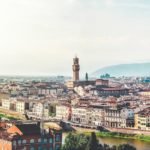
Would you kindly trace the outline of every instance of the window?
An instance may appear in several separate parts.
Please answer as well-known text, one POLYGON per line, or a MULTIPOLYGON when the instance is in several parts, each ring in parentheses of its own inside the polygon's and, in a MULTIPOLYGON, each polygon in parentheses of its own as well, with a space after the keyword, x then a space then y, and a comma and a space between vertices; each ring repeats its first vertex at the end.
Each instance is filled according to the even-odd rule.
POLYGON ((47 143, 47 139, 44 139, 44 143, 47 143))
POLYGON ((56 136, 56 142, 60 142, 60 135, 58 133, 56 136))
POLYGON ((42 149, 41 145, 39 148, 38 146, 38 150, 42 150, 42 149))
POLYGON ((56 145, 56 150, 60 150, 60 145, 56 145))
POLYGON ((38 143, 41 143, 41 138, 39 138, 38 141, 38 143))
POLYGON ((26 144, 26 140, 23 140, 22 143, 25 144, 26 144))
POLYGON ((34 143, 34 139, 32 139, 31 138, 30 143, 34 143))
POLYGON ((16 141, 13 141, 13 145, 15 146, 16 145, 16 141))
POLYGON ((53 143, 53 139, 51 137, 49 140, 49 143, 53 144, 51 143, 53 143))
POLYGON ((21 145, 21 140, 18 140, 18 144, 21 145))
POLYGON ((35 148, 33 147, 31 147, 30 150, 35 150, 35 148))

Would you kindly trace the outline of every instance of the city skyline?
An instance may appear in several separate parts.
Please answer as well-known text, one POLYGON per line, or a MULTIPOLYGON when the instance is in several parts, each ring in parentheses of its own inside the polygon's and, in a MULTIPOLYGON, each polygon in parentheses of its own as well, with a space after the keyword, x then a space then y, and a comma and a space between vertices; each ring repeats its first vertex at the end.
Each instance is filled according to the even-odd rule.
POLYGON ((1 54, 0 65, 1 70, 0 74, 7 75, 11 74, 14 75, 59 75, 59 74, 72 76, 72 59, 76 53, 80 59, 81 70, 81 74, 85 74, 85 72, 93 72, 102 67, 106 66, 136 62, 150 62, 149 52, 150 46, 150 31, 149 27, 150 23, 149 19, 150 15, 150 2, 147 0, 139 1, 141 0, 121 0, 91 0, 57 0, 53 1, 43 0, 6 0, 1 2, 0 9, 0 16, 1 20, 0 27, 0 56, 1 54))

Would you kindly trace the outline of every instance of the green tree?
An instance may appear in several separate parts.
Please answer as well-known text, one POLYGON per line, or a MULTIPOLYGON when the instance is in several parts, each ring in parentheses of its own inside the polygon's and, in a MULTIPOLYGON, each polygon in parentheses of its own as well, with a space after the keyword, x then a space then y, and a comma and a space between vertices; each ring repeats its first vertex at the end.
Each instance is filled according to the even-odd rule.
POLYGON ((98 141, 96 137, 96 134, 93 132, 92 132, 87 145, 86 150, 98 150, 99 145, 98 141))
POLYGON ((105 79, 110 78, 110 74, 107 73, 102 75, 99 77, 103 79, 104 77, 105 79))
POLYGON ((76 134, 68 133, 70 134, 66 137, 64 147, 63 145, 62 150, 85 150, 85 148, 88 142, 88 140, 87 136, 86 136, 82 134, 76 134))
POLYGON ((76 150, 75 145, 76 147, 75 142, 76 144, 75 138, 72 133, 69 133, 65 140, 65 143, 62 149, 65 150, 76 150))
POLYGON ((86 81, 88 81, 88 73, 86 73, 85 78, 86 81))
POLYGON ((136 148, 131 145, 127 144, 123 144, 118 146, 118 150, 136 150, 136 148))
POLYGON ((77 150, 84 150, 87 145, 88 141, 88 137, 82 134, 81 133, 78 137, 77 135, 77 150))
POLYGON ((87 136, 83 134, 77 134, 69 133, 65 140, 65 142, 61 150, 136 150, 136 148, 128 144, 123 144, 118 146, 118 149, 115 145, 110 147, 109 145, 105 144, 103 145, 99 144, 98 139, 97 141, 96 134, 93 132, 92 132, 90 137, 87 136))
POLYGON ((117 146, 113 145, 115 146, 112 146, 111 150, 117 150, 117 146))

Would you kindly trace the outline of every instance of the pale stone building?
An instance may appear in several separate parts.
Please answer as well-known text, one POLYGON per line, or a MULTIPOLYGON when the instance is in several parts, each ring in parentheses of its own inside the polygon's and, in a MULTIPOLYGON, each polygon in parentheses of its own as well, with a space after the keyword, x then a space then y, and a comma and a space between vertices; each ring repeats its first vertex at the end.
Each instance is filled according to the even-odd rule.
POLYGON ((62 120, 66 120, 67 121, 71 119, 71 107, 68 105, 57 105, 56 108, 56 118, 62 120))
POLYGON ((10 99, 2 99, 2 108, 5 109, 9 110, 10 108, 10 103, 11 103, 10 99))
POLYGON ((17 100, 16 105, 16 111, 23 114, 27 111, 25 110, 29 110, 29 102, 27 102, 24 100, 17 100))

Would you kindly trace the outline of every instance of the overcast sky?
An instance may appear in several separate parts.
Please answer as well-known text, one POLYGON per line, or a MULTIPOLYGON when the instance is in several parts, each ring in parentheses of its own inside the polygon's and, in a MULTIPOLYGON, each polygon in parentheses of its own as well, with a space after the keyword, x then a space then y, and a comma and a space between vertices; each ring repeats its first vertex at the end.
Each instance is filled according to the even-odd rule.
POLYGON ((150 61, 150 0, 1 0, 0 5, 0 74, 37 75, 71 75, 72 59, 76 53, 80 59, 81 69, 82 75, 86 72, 92 72, 102 67, 113 64, 136 62, 143 62, 150 61))

